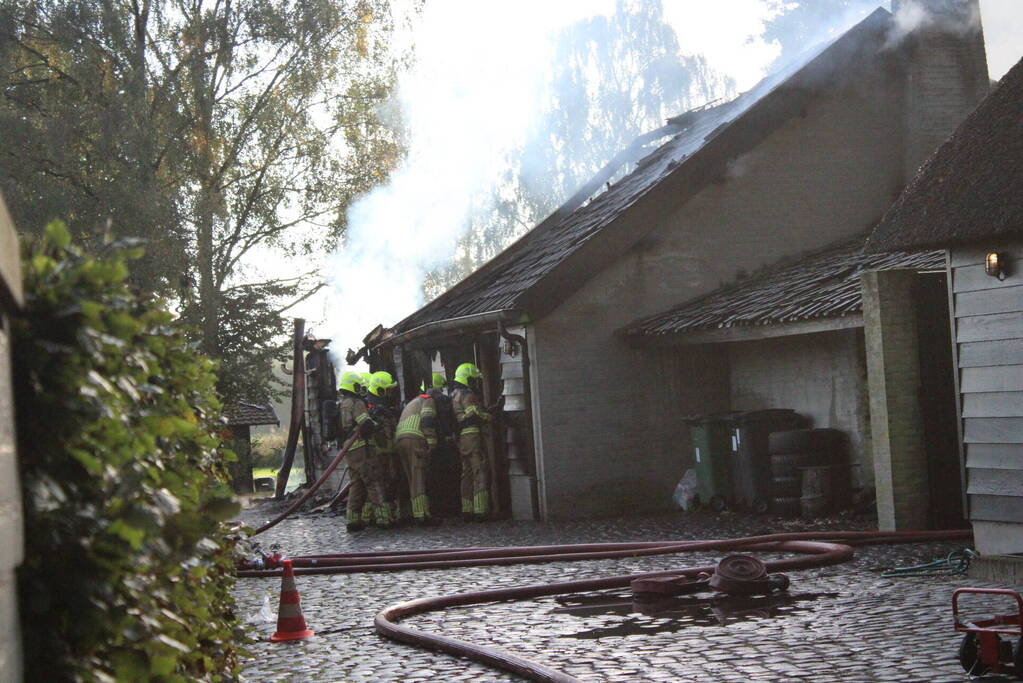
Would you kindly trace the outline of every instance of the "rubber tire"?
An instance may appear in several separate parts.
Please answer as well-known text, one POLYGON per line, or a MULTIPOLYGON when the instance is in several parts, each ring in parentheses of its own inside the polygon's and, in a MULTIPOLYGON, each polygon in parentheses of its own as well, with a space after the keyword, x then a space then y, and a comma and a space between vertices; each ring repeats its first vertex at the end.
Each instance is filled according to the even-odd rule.
POLYGON ((771 470, 773 477, 782 477, 799 476, 799 468, 810 464, 810 455, 802 453, 780 453, 770 455, 771 470))
POLYGON ((772 499, 770 507, 772 514, 783 517, 795 518, 800 516, 801 512, 800 496, 780 496, 772 499))
POLYGON ((980 653, 975 633, 966 633, 963 638, 959 646, 958 657, 961 665, 968 674, 974 676, 983 676, 986 672, 986 665, 981 661, 980 653))
POLYGON ((768 453, 772 455, 779 454, 808 454, 820 457, 827 457, 843 448, 844 442, 844 433, 838 430, 827 428, 814 429, 790 430, 772 432, 768 437, 768 453))
POLYGON ((798 498, 801 494, 802 488, 802 478, 797 474, 792 476, 776 476, 772 477, 771 494, 772 498, 783 498, 794 497, 798 498))
POLYGON ((719 513, 723 511, 727 508, 727 501, 723 496, 719 495, 715 495, 710 498, 709 507, 715 512, 719 513))

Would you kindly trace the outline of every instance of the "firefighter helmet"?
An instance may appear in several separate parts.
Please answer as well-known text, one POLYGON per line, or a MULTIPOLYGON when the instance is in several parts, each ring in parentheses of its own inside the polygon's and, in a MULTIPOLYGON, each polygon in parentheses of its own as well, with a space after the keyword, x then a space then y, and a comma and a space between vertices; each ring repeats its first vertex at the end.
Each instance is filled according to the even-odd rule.
POLYGON ((471 386, 470 381, 482 378, 482 374, 476 365, 472 363, 463 363, 457 367, 455 374, 454 381, 467 387, 471 386))
POLYGON ((389 373, 385 371, 379 371, 372 374, 367 388, 370 393, 378 397, 382 397, 387 390, 397 386, 397 384, 389 373))
POLYGON ((446 383, 446 380, 444 375, 440 373, 434 372, 431 379, 432 388, 443 389, 446 383))
POLYGON ((362 384, 362 379, 359 373, 352 371, 347 371, 342 374, 339 384, 339 389, 354 393, 358 393, 358 387, 362 384))

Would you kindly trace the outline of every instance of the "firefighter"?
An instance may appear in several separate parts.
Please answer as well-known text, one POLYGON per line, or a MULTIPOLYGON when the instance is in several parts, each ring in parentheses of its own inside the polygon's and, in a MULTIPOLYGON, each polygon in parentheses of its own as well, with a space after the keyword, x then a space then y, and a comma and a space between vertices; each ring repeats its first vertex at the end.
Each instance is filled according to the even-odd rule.
POLYGON ((479 393, 482 375, 477 366, 471 363, 463 363, 456 368, 452 405, 458 432, 457 445, 461 463, 461 503, 463 520, 482 521, 487 518, 490 507, 489 486, 490 476, 486 434, 491 417, 482 407, 479 393))
POLYGON ((340 437, 345 441, 356 431, 358 435, 350 447, 346 458, 351 481, 347 506, 347 531, 352 532, 362 530, 366 525, 375 523, 383 527, 389 526, 390 521, 388 512, 383 503, 378 462, 370 441, 377 430, 377 423, 371 418, 365 402, 359 395, 361 379, 358 373, 349 371, 343 374, 339 384, 341 399, 339 407, 340 437))
POLYGON ((431 516, 426 482, 429 462, 436 451, 439 441, 444 438, 443 424, 438 415, 445 407, 444 403, 451 401, 439 388, 433 387, 410 401, 402 411, 396 430, 396 449, 408 485, 414 522, 421 526, 433 526, 439 524, 439 520, 431 516))
POLYGON ((399 457, 395 449, 395 432, 398 420, 398 414, 395 404, 397 384, 389 372, 379 371, 371 374, 368 388, 367 401, 371 416, 380 426, 374 438, 374 445, 379 458, 384 502, 388 508, 392 519, 400 523, 411 521, 412 514, 407 485, 399 457))

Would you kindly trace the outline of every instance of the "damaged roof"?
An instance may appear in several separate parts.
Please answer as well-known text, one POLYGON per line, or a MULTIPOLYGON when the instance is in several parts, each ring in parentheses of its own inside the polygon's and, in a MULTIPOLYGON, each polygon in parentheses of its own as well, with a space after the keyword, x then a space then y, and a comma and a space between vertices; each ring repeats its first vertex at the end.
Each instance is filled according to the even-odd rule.
POLYGON ((240 402, 232 404, 225 405, 223 413, 230 427, 242 426, 279 425, 279 420, 273 407, 269 404, 260 404, 244 402, 240 402))
POLYGON ((921 270, 945 268, 943 251, 872 253, 864 252, 865 235, 831 245, 822 250, 784 259, 749 276, 685 303, 671 310, 633 323, 622 330, 624 335, 653 336, 691 332, 702 330, 757 326, 831 318, 862 312, 860 275, 865 271, 903 268, 921 270))
POLYGON ((769 77, 731 102, 690 112, 668 121, 675 128, 671 138, 639 161, 633 171, 582 206, 566 205, 452 288, 394 326, 393 333, 403 333, 427 324, 490 312, 512 310, 531 319, 540 318, 602 268, 642 238, 664 216, 711 183, 725 176, 728 161, 755 147, 783 123, 801 114, 818 93, 835 85, 852 64, 865 64, 864 55, 879 55, 887 37, 892 15, 881 8, 829 44, 811 50, 793 65, 769 77), (639 212, 639 228, 617 220, 631 210, 639 212))
POLYGON ((921 168, 917 175, 881 220, 867 244, 872 251, 954 245, 1010 234, 1023 234, 1023 60, 1004 76, 998 85, 921 168))

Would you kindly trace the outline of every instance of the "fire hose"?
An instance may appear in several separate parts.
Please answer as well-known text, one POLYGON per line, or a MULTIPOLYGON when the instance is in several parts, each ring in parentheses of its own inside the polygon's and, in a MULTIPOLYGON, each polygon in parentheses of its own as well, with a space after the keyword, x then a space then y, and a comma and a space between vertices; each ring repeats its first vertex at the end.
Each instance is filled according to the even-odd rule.
MULTIPOLYGON (((972 533, 968 530, 945 531, 884 531, 808 532, 765 535, 726 540, 610 543, 499 548, 472 548, 314 555, 291 558, 296 574, 326 574, 425 569, 636 557, 685 552, 718 550, 804 553, 811 556, 768 561, 763 565, 770 571, 809 569, 843 563, 853 558, 853 545, 946 541, 968 539, 972 533)), ((531 680, 558 683, 579 683, 577 678, 511 653, 412 628, 398 623, 403 618, 445 608, 508 600, 521 600, 570 593, 628 587, 634 580, 674 577, 694 578, 714 572, 714 567, 692 568, 488 590, 417 599, 390 606, 377 614, 374 621, 377 632, 393 640, 466 658, 519 675, 531 680)), ((277 576, 281 570, 241 568, 239 577, 277 576)), ((742 581, 741 571, 731 581, 742 581)))
POLYGON ((260 534, 275 526, 288 517, 298 509, 318 490, 346 456, 352 444, 358 436, 357 432, 351 435, 344 443, 338 453, 321 475, 307 490, 303 495, 286 510, 275 518, 262 525, 250 535, 254 536, 260 534))

